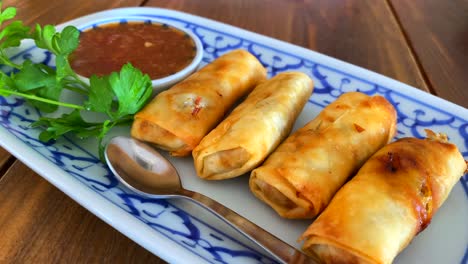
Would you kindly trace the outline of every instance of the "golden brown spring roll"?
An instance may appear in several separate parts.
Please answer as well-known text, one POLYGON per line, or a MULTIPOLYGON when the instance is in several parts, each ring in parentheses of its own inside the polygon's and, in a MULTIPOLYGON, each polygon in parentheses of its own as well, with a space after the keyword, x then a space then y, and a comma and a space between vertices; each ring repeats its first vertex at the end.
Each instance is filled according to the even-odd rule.
POLYGON ((202 140, 198 146, 192 152, 197 173, 199 177, 210 180, 218 180, 231 178, 239 176, 251 170, 259 165, 278 145, 290 132, 293 124, 310 96, 313 88, 312 80, 306 74, 298 72, 285 72, 277 75, 271 79, 257 86, 249 95, 246 100, 233 110, 231 114, 206 136, 202 140))
POLYGON ((252 171, 249 186, 254 195, 268 204, 282 217, 299 219, 315 217, 324 209, 336 192, 357 169, 374 153, 390 141, 396 132, 396 112, 393 106, 384 98, 380 96, 370 96, 357 92, 351 92, 342 95, 335 101, 326 107, 318 116, 285 140, 267 159, 263 165, 252 171))
POLYGON ((131 131, 131 135, 138 139, 152 143, 161 148, 169 151, 173 156, 184 156, 190 154, 193 149, 208 132, 219 123, 225 114, 237 100, 251 91, 257 84, 266 79, 266 70, 254 56, 245 50, 235 50, 218 58, 181 82, 156 96, 151 102, 135 115, 135 119, 131 131))
POLYGON ((391 263, 398 253, 408 245, 415 235, 422 231, 430 222, 433 215, 442 205, 454 185, 467 169, 465 161, 456 146, 447 142, 438 135, 427 139, 405 138, 392 143, 382 148, 366 162, 353 179, 340 189, 324 212, 318 217, 302 236, 305 241, 303 249, 308 254, 320 257, 324 263, 391 263))

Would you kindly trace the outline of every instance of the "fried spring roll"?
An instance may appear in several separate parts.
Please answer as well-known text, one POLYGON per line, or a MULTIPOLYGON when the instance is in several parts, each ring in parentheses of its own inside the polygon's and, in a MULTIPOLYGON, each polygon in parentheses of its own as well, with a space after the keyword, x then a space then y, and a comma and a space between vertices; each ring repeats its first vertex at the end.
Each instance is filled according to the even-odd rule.
POLYGON ((390 141, 396 132, 396 112, 393 106, 384 98, 380 96, 370 96, 357 92, 351 92, 342 95, 335 101, 326 107, 318 116, 285 140, 266 160, 263 165, 252 171, 249 186, 254 195, 268 204, 282 217, 299 219, 315 217, 324 209, 338 189, 346 182, 371 155, 390 141))
POLYGON ((156 96, 147 106, 135 115, 135 119, 130 134, 135 138, 149 142, 163 149, 170 151, 171 155, 178 156, 184 156, 190 154, 193 149, 209 131, 219 123, 225 114, 239 98, 249 93, 257 84, 266 79, 266 70, 254 56, 245 50, 235 50, 220 57, 183 81, 156 96))
POLYGON ((271 79, 257 86, 249 95, 246 100, 234 109, 232 113, 207 135, 193 151, 193 156, 196 170, 199 177, 210 180, 221 180, 239 176, 251 170, 259 165, 279 144, 290 132, 293 124, 310 96, 313 88, 312 80, 306 74, 298 72, 285 72, 277 75, 271 79))
POLYGON ((324 263, 391 263, 398 253, 406 247, 415 236, 429 224, 434 214, 439 209, 453 187, 467 169, 465 160, 455 145, 449 143, 439 135, 434 136, 431 132, 432 136, 428 139, 404 138, 385 146, 368 160, 353 179, 340 189, 324 212, 318 217, 302 236, 305 241, 303 248, 308 254, 320 257, 324 263))

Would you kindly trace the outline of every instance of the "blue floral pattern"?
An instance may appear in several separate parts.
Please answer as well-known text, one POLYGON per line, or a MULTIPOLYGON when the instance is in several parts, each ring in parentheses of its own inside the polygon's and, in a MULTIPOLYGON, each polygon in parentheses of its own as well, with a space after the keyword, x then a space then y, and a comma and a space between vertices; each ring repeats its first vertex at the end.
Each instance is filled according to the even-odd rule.
MULTIPOLYGON (((99 160, 96 155, 78 144, 78 140, 72 137, 65 137, 53 142, 45 143, 38 140, 39 130, 30 128, 30 124, 40 117, 41 113, 27 104, 21 99, 14 97, 0 97, 0 124, 11 133, 59 167, 110 201, 173 241, 182 245, 208 262, 215 263, 225 263, 236 262, 237 258, 248 259, 254 263, 275 263, 273 259, 225 233, 177 206, 169 200, 151 199, 137 195, 121 185, 107 168, 99 160), (166 221, 177 224, 177 228, 165 226, 166 221)), ((240 48, 246 49, 256 56, 268 70, 269 77, 286 70, 302 71, 312 77, 315 83, 315 91, 309 102, 321 109, 345 92, 352 91, 360 91, 370 95, 380 94, 386 97, 398 110, 398 137, 414 136, 423 138, 425 128, 446 132, 452 141, 457 142, 465 158, 468 158, 468 122, 466 118, 420 101, 373 82, 327 66, 269 46, 213 29, 206 25, 202 25, 171 17, 144 13, 135 15, 166 20, 191 30, 200 38, 204 46, 203 64, 208 63, 228 51, 240 48)), ((30 44, 29 48, 25 48, 11 58, 18 63, 28 59, 54 66, 51 54, 37 48, 30 44)), ((466 174, 460 181, 468 197, 468 177, 466 174)), ((7 68, 3 66, 2 71, 8 72, 7 68)), ((467 260, 467 253, 463 258, 467 260)))

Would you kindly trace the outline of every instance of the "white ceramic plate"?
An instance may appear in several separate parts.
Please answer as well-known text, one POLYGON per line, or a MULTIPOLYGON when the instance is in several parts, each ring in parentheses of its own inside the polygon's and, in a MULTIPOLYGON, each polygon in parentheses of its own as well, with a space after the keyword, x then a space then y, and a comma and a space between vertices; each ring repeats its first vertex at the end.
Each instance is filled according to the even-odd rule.
MULTIPOLYGON (((124 234, 168 262, 201 263, 270 263, 274 260, 213 215, 200 207, 184 200, 155 200, 136 195, 120 184, 96 156, 96 140, 81 140, 68 136, 47 145, 37 140, 39 130, 29 128, 30 123, 38 119, 42 114, 17 97, 0 98, 0 144, 18 158, 73 199, 124 234)), ((285 70, 303 71, 312 77, 316 86, 314 92, 295 125, 295 130, 317 115, 321 109, 344 92, 357 90, 370 94, 381 94, 393 103, 398 112, 398 137, 412 136, 423 137, 425 128, 447 133, 451 141, 459 147, 465 158, 468 158, 468 110, 399 82, 369 71, 306 49, 214 21, 175 11, 153 8, 125 8, 101 12, 80 18, 61 25, 81 25, 93 20, 117 16, 141 16, 161 19, 193 31, 202 40, 205 49, 203 65, 231 49, 244 48, 256 55, 267 68, 270 76, 285 70)), ((433 219, 432 224, 411 243, 397 258, 395 263, 466 263, 468 259, 468 177, 466 174, 455 187, 444 205, 433 219)), ((190 158, 172 159, 182 177, 184 186, 210 196, 294 246, 300 247, 296 240, 311 222, 282 219, 248 191, 248 176, 220 182, 202 181, 196 176, 190 158)), ((16 63, 26 59, 52 64, 50 54, 35 47, 30 43, 25 44, 11 52, 16 63)), ((128 134, 129 127, 113 131, 113 134, 128 134)))

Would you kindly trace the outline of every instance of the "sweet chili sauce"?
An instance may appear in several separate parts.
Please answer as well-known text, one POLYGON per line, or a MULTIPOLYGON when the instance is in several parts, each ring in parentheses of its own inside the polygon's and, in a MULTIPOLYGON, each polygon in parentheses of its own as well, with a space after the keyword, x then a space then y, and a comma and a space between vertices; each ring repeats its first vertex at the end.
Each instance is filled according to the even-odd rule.
POLYGON ((194 58, 196 51, 195 45, 192 39, 185 33, 164 24, 141 23, 135 22, 129 22, 127 23, 114 23, 103 25, 84 31, 80 35, 80 42, 78 48, 71 54, 70 59, 72 68, 79 74, 86 77, 89 77, 94 74, 100 76, 120 71, 121 67, 128 62, 145 73, 149 75, 151 79, 156 79, 168 76, 175 73, 188 65, 194 58))

